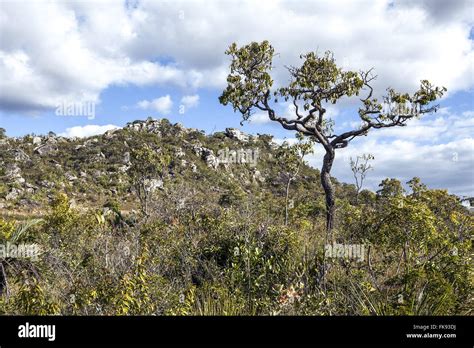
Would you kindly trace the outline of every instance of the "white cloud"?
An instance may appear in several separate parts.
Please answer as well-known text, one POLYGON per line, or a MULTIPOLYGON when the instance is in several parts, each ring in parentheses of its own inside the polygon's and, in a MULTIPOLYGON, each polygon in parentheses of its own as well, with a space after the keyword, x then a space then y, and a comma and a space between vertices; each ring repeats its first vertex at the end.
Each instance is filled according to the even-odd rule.
MULTIPOLYGON (((436 117, 428 117, 413 121, 405 127, 398 127, 376 130, 372 130, 367 137, 360 137, 351 142, 348 147, 337 151, 332 173, 340 181, 351 183, 353 179, 349 164, 349 159, 368 152, 375 156, 373 163, 374 170, 369 173, 366 183, 368 188, 378 190, 378 185, 384 178, 391 177, 406 182, 416 175, 431 188, 449 188, 450 192, 455 194, 474 195, 474 123, 469 111, 458 114, 452 113, 445 109, 442 116, 436 117)), ((321 146, 317 144, 315 154, 310 157, 310 163, 317 168, 321 167, 324 151, 321 146)))
POLYGON ((170 113, 173 105, 172 99, 171 98, 169 94, 165 96, 154 99, 150 101, 146 100, 143 100, 137 103, 137 107, 138 107, 145 110, 153 110, 158 112, 161 114, 166 115, 170 113))
POLYGON ((200 96, 197 94, 193 95, 187 95, 182 97, 180 103, 185 106, 186 109, 191 109, 189 108, 197 107, 199 103, 200 96))
POLYGON ((253 124, 268 124, 274 122, 270 120, 268 114, 265 112, 257 112, 253 114, 252 114, 249 120, 250 123, 253 124))
POLYGON ((216 1, 178 1, 168 2, 143 0, 132 6, 122 1, 92 1, 62 2, 38 1, 19 2, 7 1, 0 6, 0 108, 4 110, 39 110, 54 108, 57 104, 67 102, 99 101, 101 92, 110 86, 131 84, 142 85, 164 84, 178 86, 186 90, 204 87, 223 88, 228 68, 228 58, 223 53, 231 42, 242 44, 255 40, 269 39, 279 54, 275 59, 275 71, 277 82, 287 82, 284 65, 299 65, 299 53, 315 50, 322 52, 330 48, 342 65, 356 70, 374 67, 379 77, 376 83, 377 89, 383 92, 388 85, 403 90, 413 91, 421 78, 427 78, 438 84, 446 86, 451 92, 472 87, 474 48, 469 36, 474 21, 471 1, 458 1, 454 4, 439 0, 416 3, 403 0, 357 1, 248 1, 240 0, 216 1), (159 62, 164 57, 168 63, 159 62))
POLYGON ((106 125, 94 125, 76 126, 67 128, 65 132, 59 134, 60 136, 69 137, 87 137, 95 135, 103 134, 109 130, 121 128, 115 125, 110 124, 106 125))
POLYGON ((281 145, 285 142, 289 144, 289 145, 293 145, 299 142, 297 138, 289 137, 291 138, 275 138, 274 137, 273 142, 279 145, 281 145))

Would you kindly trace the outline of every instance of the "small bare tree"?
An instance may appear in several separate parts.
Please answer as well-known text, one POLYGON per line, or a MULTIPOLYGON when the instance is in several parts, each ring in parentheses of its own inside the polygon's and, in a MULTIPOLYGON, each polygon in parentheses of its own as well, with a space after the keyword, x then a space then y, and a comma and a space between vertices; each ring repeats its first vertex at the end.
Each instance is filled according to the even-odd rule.
POLYGON ((358 202, 359 194, 362 189, 364 181, 369 170, 374 169, 369 163, 369 161, 374 159, 374 156, 371 154, 364 154, 361 156, 357 156, 354 162, 351 156, 350 161, 351 168, 355 181, 357 193, 356 191, 356 202, 358 202))
POLYGON ((140 202, 142 212, 147 218, 149 215, 149 204, 154 191, 162 185, 168 171, 168 167, 170 163, 170 156, 161 151, 152 149, 151 147, 146 144, 142 147, 131 150, 131 165, 128 172, 132 180, 132 184, 135 190, 136 195, 140 202))
POLYGON ((286 142, 284 142, 277 153, 277 157, 281 164, 282 168, 282 172, 286 180, 285 201, 285 225, 288 225, 289 207, 289 197, 290 185, 297 177, 301 167, 304 163, 304 158, 307 154, 314 153, 313 149, 314 143, 311 139, 305 140, 302 134, 298 133, 296 136, 298 140, 297 144, 290 145, 286 142))

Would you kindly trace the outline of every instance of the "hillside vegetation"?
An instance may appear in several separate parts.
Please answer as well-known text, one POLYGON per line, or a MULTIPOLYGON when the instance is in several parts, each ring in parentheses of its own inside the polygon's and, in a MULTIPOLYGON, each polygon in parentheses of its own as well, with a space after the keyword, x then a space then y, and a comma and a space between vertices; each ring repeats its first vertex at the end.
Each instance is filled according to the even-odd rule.
POLYGON ((472 240, 474 228, 473 217, 457 198, 443 190, 430 190, 416 178, 409 182, 410 191, 406 193, 397 179, 385 179, 376 193, 366 190, 358 194, 354 185, 341 183, 333 178, 337 207, 332 241, 326 241, 325 197, 320 182, 320 172, 306 165, 288 144, 277 145, 269 135, 249 136, 233 128, 210 135, 162 119, 130 122, 126 127, 88 138, 72 139, 54 135, 0 138, 0 244, 37 244, 41 251, 37 258, 16 258, 0 254, 0 314, 159 315, 425 315, 472 314, 473 300, 472 240), (342 252, 328 253, 328 242, 332 246, 345 245, 360 246, 358 257, 342 252), (252 154, 222 163, 222 153, 252 154), (293 162, 301 164, 292 180, 293 162))

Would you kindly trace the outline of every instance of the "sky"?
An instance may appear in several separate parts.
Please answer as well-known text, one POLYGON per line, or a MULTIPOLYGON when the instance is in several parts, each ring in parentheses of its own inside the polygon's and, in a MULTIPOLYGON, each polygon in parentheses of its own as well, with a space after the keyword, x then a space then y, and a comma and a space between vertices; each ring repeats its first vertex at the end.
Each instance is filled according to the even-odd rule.
MULTIPOLYGON (((332 174, 341 181, 353 183, 349 160, 365 153, 374 154, 373 169, 368 175, 365 187, 374 190, 385 177, 397 178, 404 183, 416 175, 431 188, 444 188, 457 195, 474 195, 474 44, 474 0, 426 0, 284 1, 203 0, 183 1, 62 1, 0 1, 0 126, 6 129, 7 135, 45 134, 51 131, 64 136, 89 136, 122 126, 128 122, 149 117, 162 118, 211 133, 233 126, 251 134, 272 134, 277 141, 295 139, 295 133, 284 130, 261 113, 254 114, 250 121, 240 126, 241 117, 228 106, 219 105, 218 97, 226 86, 229 58, 223 53, 233 41, 240 45, 255 41, 269 40, 276 52, 272 74, 276 86, 283 86, 289 79, 285 66, 299 66, 301 53, 332 51, 338 64, 347 70, 367 70, 373 67, 378 79, 373 84, 377 95, 383 95, 387 86, 405 92, 415 92, 422 78, 447 88, 448 92, 441 100, 438 112, 410 122, 407 127, 373 130, 368 135, 354 140, 347 148, 338 150, 332 174)), ((336 132, 350 130, 358 125, 358 98, 346 99, 328 107, 328 115, 334 120, 336 132)), ((311 165, 321 167, 323 148, 315 147, 315 153, 307 158, 311 165)), ((274 106, 282 114, 291 114, 292 108, 283 102, 274 106)))

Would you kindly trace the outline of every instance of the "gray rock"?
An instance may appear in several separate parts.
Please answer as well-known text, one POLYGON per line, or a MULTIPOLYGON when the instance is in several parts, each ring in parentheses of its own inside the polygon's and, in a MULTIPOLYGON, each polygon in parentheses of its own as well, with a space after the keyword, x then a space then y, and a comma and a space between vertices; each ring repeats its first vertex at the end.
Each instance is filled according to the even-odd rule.
POLYGON ((185 156, 185 152, 180 148, 178 148, 175 153, 175 157, 180 158, 185 156))
POLYGON ((130 164, 130 152, 125 152, 123 158, 122 163, 127 165, 130 164))
POLYGON ((46 140, 46 144, 53 145, 57 144, 58 141, 56 137, 54 136, 48 136, 48 138, 46 140))
POLYGON ((198 144, 194 144, 192 148, 194 152, 196 155, 197 156, 201 157, 203 152, 203 149, 202 145, 198 144))
POLYGON ((254 181, 263 182, 265 181, 265 179, 262 175, 260 171, 256 170, 253 173, 252 177, 254 181))
POLYGON ((18 168, 18 165, 14 163, 8 163, 5 167, 5 176, 9 179, 13 179, 21 177, 21 170, 19 166, 18 168))
POLYGON ((72 182, 70 181, 76 181, 78 178, 76 176, 69 172, 65 173, 65 177, 68 181, 72 182))
POLYGON ((181 132, 185 131, 185 127, 182 125, 184 124, 182 124, 178 122, 179 123, 175 123, 173 126, 175 129, 176 130, 179 132, 181 132))
POLYGON ((97 177, 101 177, 104 173, 102 171, 98 170, 94 170, 92 173, 93 176, 97 178, 97 177))
POLYGON ((36 186, 31 184, 31 183, 26 182, 24 186, 25 186, 25 191, 30 194, 36 193, 34 192, 39 188, 37 187, 36 186))
POLYGON ((14 200, 14 199, 18 198, 18 197, 22 192, 22 190, 16 188, 12 188, 8 194, 6 195, 5 199, 8 201, 14 200))
POLYGON ((217 169, 219 162, 218 158, 214 155, 214 152, 210 149, 203 147, 199 144, 194 144, 192 148, 195 154, 203 159, 206 163, 208 167, 215 169, 217 169))
POLYGON ((33 145, 37 145, 41 144, 42 140, 42 138, 37 136, 35 136, 34 138, 33 136, 32 143, 33 145))
POLYGON ((202 157, 206 162, 207 166, 214 169, 217 169, 219 162, 218 158, 215 156, 212 150, 205 148, 204 147, 202 153, 202 157))
POLYGON ((19 149, 14 149, 10 151, 15 161, 24 162, 30 160, 30 158, 23 150, 19 149))
POLYGON ((57 151, 57 147, 55 145, 51 144, 46 144, 39 146, 34 149, 34 153, 38 154, 38 155, 42 156, 53 153, 57 151))
POLYGON ((41 187, 48 188, 54 188, 55 186, 56 185, 52 182, 45 180, 43 180, 39 182, 39 184, 41 187))
POLYGON ((95 154, 93 158, 91 159, 95 162, 102 162, 105 158, 106 156, 101 152, 97 153, 99 154, 95 154))
POLYGON ((37 189, 38 188, 34 185, 30 183, 26 182, 25 185, 26 189, 27 188, 37 189))
POLYGON ((144 183, 145 189, 148 192, 153 192, 157 190, 158 189, 162 189, 163 187, 163 181, 160 179, 145 179, 144 183))
POLYGON ((148 132, 156 134, 160 136, 161 136, 160 125, 160 121, 150 117, 145 121, 135 121, 131 123, 127 123, 125 127, 126 129, 130 129, 139 132, 148 132))
POLYGON ((56 138, 57 142, 63 143, 67 143, 71 140, 70 139, 65 137, 59 136, 56 138))
POLYGON ((89 146, 98 142, 98 139, 96 138, 92 138, 94 139, 90 139, 86 141, 85 141, 83 145, 85 146, 89 146))
POLYGON ((130 167, 129 165, 121 165, 123 166, 119 166, 118 169, 120 172, 125 173, 127 172, 130 167))
POLYGON ((232 139, 236 139, 243 142, 248 142, 249 140, 249 136, 241 131, 235 128, 226 128, 225 133, 228 137, 232 139))
POLYGON ((110 139, 116 136, 116 132, 120 129, 111 129, 104 133, 103 137, 106 139, 110 139))

